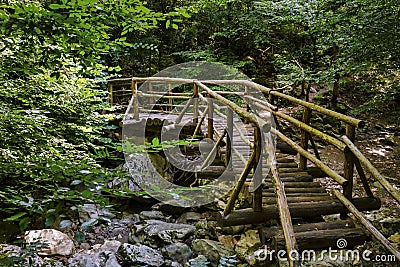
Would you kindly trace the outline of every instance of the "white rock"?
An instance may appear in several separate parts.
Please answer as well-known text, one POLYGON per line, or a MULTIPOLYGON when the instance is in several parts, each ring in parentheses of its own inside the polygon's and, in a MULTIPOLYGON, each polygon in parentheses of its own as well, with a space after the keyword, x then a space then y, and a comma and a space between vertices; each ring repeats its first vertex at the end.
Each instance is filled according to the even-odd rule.
POLYGON ((74 245, 73 241, 65 234, 61 232, 54 229, 44 229, 42 230, 34 230, 25 232, 25 241, 28 243, 32 243, 38 241, 45 246, 39 249, 38 254, 43 255, 60 255, 67 256, 73 254, 74 245))

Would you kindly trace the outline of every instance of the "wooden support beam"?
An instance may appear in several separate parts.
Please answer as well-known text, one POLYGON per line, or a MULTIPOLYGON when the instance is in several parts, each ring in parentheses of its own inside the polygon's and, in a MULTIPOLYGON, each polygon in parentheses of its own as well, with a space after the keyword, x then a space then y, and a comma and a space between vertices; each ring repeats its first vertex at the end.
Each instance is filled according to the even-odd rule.
MULTIPOLYGON (((301 130, 301 136, 300 145, 303 149, 307 151, 308 150, 309 134, 307 131, 303 130, 301 130)), ((307 125, 310 123, 311 115, 311 111, 309 108, 305 107, 304 107, 303 111, 302 122, 307 125)), ((299 166, 299 168, 303 170, 307 169, 307 158, 302 155, 300 155, 299 166)))
POLYGON ((207 98, 208 108, 208 113, 207 132, 207 136, 209 139, 213 139, 214 121, 213 117, 214 115, 214 107, 213 100, 212 98, 208 96, 207 98))
POLYGON ((233 110, 229 108, 228 107, 227 114, 227 127, 226 150, 226 165, 228 170, 231 170, 232 168, 232 160, 233 140, 233 110))
POLYGON ((134 115, 134 119, 137 120, 139 119, 139 105, 138 96, 137 83, 136 81, 132 79, 131 88, 133 96, 133 101, 134 115))
POLYGON ((197 123, 198 122, 199 106, 199 93, 198 89, 199 89, 197 84, 194 84, 193 103, 193 110, 194 108, 193 115, 193 123, 197 123))
MULTIPOLYGON (((348 182, 346 186, 344 186, 344 195, 351 201, 352 197, 353 185, 354 163, 354 157, 353 153, 349 150, 345 150, 347 151, 344 151, 344 177, 348 182)), ((346 125, 346 137, 352 142, 354 142, 355 138, 355 127, 351 125, 346 125)))
POLYGON ((250 173, 251 169, 253 166, 256 153, 253 151, 247 163, 247 164, 243 170, 238 181, 235 186, 229 198, 226 206, 223 212, 225 216, 229 214, 232 210, 241 190, 242 190, 244 184, 249 173, 250 173))

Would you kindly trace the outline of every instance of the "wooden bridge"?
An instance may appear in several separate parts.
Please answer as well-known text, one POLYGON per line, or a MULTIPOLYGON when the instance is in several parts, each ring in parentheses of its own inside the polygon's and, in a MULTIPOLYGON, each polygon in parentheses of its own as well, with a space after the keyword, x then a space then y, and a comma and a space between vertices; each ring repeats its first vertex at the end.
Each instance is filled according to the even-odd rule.
MULTIPOLYGON (((217 156, 212 165, 195 174, 194 180, 188 184, 193 186, 201 180, 214 179, 226 169, 237 175, 236 184, 231 190, 224 210, 218 215, 218 223, 222 226, 253 224, 260 224, 259 232, 262 243, 274 249, 285 248, 288 252, 331 247, 335 248, 338 238, 345 238, 349 248, 374 237, 400 260, 400 253, 364 216, 362 211, 376 210, 380 208, 380 200, 374 196, 369 184, 375 181, 368 181, 364 171, 370 172, 373 179, 377 181, 400 203, 400 195, 355 146, 356 128, 364 127, 365 122, 293 97, 247 80, 196 80, 160 77, 144 78, 115 79, 108 82, 110 104, 123 103, 129 97, 129 109, 125 115, 125 123, 136 125, 141 124, 146 126, 146 133, 153 127, 153 136, 162 130, 167 131, 181 124, 186 125, 186 137, 202 136, 214 140, 210 155, 217 152, 217 156), (338 173, 322 161, 316 145, 316 141, 334 146, 343 156, 343 172, 338 173), (311 118, 317 113, 341 123, 345 129, 345 136, 330 135, 313 127, 311 118), (263 149, 264 135, 267 131, 277 137, 275 153, 269 153, 263 149), (283 107, 289 103, 301 108, 301 119, 282 112, 279 106, 283 107), (353 196, 353 184, 356 170, 364 190, 364 196, 353 196), (290 138, 284 134, 282 127, 283 123, 289 124, 300 134, 290 138), (328 190, 315 180, 322 177, 330 178, 336 189, 328 190), (324 221, 323 215, 340 214, 340 221, 324 221), (253 96, 251 92, 259 93, 269 101, 253 96), (253 185, 256 179, 263 181, 259 187, 253 185), (226 91, 227 85, 240 89, 226 91), (271 226, 276 220, 280 220, 280 226, 271 226), (257 112, 251 111, 249 105, 257 108, 257 112), (240 121, 245 127, 235 127, 240 121), (271 116, 277 125, 271 125, 271 116)), ((296 266, 299 262, 289 261, 291 266, 296 266)))

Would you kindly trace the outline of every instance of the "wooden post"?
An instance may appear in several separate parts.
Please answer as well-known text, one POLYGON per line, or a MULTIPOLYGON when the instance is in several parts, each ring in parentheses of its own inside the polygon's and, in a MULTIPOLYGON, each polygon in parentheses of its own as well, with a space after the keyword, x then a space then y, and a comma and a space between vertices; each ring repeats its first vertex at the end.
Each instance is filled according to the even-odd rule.
POLYGON ((372 175, 392 196, 399 204, 400 202, 400 192, 390 184, 386 178, 381 174, 379 172, 369 161, 358 149, 346 136, 342 136, 342 139, 358 159, 360 162, 372 175))
POLYGON ((199 96, 198 85, 196 84, 194 84, 193 103, 193 110, 194 108, 193 115, 193 123, 197 123, 198 122, 199 106, 198 100, 199 96))
POLYGON ((227 136, 226 141, 227 139, 226 146, 226 165, 228 170, 232 170, 232 158, 233 138, 233 111, 232 109, 228 107, 227 114, 227 136))
MULTIPOLYGON (((153 92, 153 85, 150 81, 149 83, 148 87, 149 85, 149 91, 148 89, 149 93, 151 93, 153 92)), ((151 97, 149 99, 149 104, 152 105, 154 104, 154 99, 155 98, 151 97)))
POLYGON ((132 92, 134 99, 134 118, 135 120, 139 120, 139 104, 138 97, 137 86, 137 82, 133 79, 132 78, 131 87, 132 92))
POLYGON ((213 103, 213 99, 208 95, 207 101, 208 105, 208 122, 207 126, 208 131, 207 136, 208 138, 213 140, 213 133, 214 129, 213 120, 214 107, 213 103))
MULTIPOLYGON (((254 171, 253 178, 253 182, 258 179, 262 179, 262 142, 261 133, 260 129, 256 126, 254 128, 254 147, 255 155, 253 167, 254 171)), ((253 210, 257 212, 263 211, 262 210, 262 189, 261 182, 259 186, 253 193, 253 210)))
MULTIPOLYGON (((301 138, 300 145, 303 149, 307 151, 308 150, 309 134, 307 131, 303 130, 301 130, 301 138)), ((310 123, 311 113, 311 109, 304 107, 302 122, 308 125, 310 123)), ((307 158, 303 157, 305 156, 300 156, 299 167, 299 169, 303 169, 303 170, 307 169, 307 158)))
MULTIPOLYGON (((344 153, 344 177, 348 182, 343 188, 343 193, 346 198, 351 201, 352 199, 353 182, 354 164, 354 157, 353 152, 349 150, 345 150, 344 153)), ((354 143, 355 137, 355 126, 354 126, 347 124, 346 127, 346 135, 349 140, 354 143)))
MULTIPOLYGON (((168 111, 172 111, 174 103, 174 100, 171 98, 169 98, 168 101, 168 111)), ((172 94, 172 85, 170 82, 168 85, 168 95, 171 96, 172 94)))
POLYGON ((109 102, 112 107, 113 101, 113 87, 112 83, 108 83, 109 98, 109 102))

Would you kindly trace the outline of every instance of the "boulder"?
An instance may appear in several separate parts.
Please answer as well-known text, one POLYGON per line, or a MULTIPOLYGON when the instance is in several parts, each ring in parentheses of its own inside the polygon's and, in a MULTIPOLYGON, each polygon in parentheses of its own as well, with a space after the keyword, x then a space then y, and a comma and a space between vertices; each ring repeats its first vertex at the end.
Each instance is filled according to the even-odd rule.
POLYGON ((80 222, 83 223, 88 221, 92 219, 97 219, 95 220, 101 219, 108 220, 117 217, 107 209, 106 208, 102 208, 94 204, 85 204, 80 206, 79 207, 79 212, 80 222))
POLYGON ((199 221, 201 219, 202 215, 198 213, 194 212, 186 212, 182 214, 177 220, 178 223, 190 223, 199 221))
POLYGON ((143 220, 147 220, 151 219, 158 220, 166 221, 168 220, 164 214, 160 211, 153 210, 149 211, 143 211, 139 214, 141 219, 143 220))
POLYGON ((154 248, 162 247, 167 244, 170 244, 182 241, 186 239, 195 232, 195 228, 193 225, 173 223, 168 223, 163 221, 157 220, 148 220, 141 224, 137 224, 132 227, 132 231, 130 237, 130 241, 133 243, 140 243, 148 245, 154 248))
POLYGON ((256 260, 254 256, 254 254, 262 245, 259 238, 258 231, 256 230, 249 230, 242 234, 240 238, 240 239, 235 246, 235 250, 236 254, 240 259, 245 260, 250 264, 254 264, 256 260))
POLYGON ((53 229, 45 229, 41 230, 34 230, 25 232, 25 238, 26 243, 31 243, 39 241, 43 246, 39 250, 38 254, 43 255, 58 255, 67 256, 72 254, 74 249, 74 244, 72 240, 65 234, 57 230, 53 229))
POLYGON ((192 255, 192 251, 189 246, 183 243, 175 243, 165 246, 162 250, 163 254, 167 257, 175 261, 180 263, 184 263, 188 261, 188 260, 192 255))
POLYGON ((219 242, 211 240, 205 239, 195 239, 192 243, 192 247, 193 251, 200 255, 207 255, 207 257, 210 261, 213 264, 217 264, 220 258, 223 257, 228 256, 236 254, 235 253, 232 248, 219 242))
POLYGON ((121 265, 119 264, 115 254, 116 254, 121 245, 120 241, 114 240, 106 240, 103 245, 98 244, 94 245, 92 249, 85 252, 76 254, 68 260, 68 266, 73 267, 115 267, 120 267, 121 265))
POLYGON ((164 264, 164 258, 161 253, 154 249, 145 245, 135 245, 124 243, 121 248, 120 252, 125 258, 125 259, 130 261, 133 266, 143 266, 158 267, 164 264))

